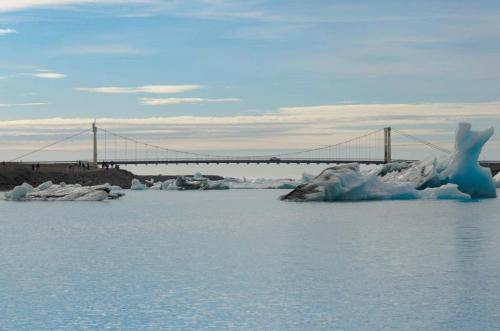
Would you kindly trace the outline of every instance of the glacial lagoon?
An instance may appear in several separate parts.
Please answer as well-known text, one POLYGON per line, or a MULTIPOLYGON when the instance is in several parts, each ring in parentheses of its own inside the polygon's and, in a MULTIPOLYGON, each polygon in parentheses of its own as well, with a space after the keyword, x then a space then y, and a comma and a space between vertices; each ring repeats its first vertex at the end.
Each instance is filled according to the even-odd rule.
POLYGON ((128 191, 121 200, 98 202, 0 202, 0 264, 0 291, 1 295, 0 328, 8 330, 67 329, 181 330, 196 329, 226 330, 496 330, 500 322, 500 199, 489 199, 468 201, 428 200, 350 202, 332 203, 318 202, 298 203, 278 201, 286 190, 160 191, 128 191))

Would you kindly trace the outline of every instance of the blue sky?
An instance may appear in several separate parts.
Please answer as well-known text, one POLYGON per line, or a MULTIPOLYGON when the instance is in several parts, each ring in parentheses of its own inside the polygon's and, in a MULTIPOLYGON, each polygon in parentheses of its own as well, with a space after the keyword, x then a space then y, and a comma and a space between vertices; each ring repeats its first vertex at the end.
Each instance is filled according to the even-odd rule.
POLYGON ((387 125, 397 126, 434 141, 448 141, 458 120, 467 120, 481 126, 500 124, 500 3, 496 1, 388 1, 316 1, 135 0, 0 0, 0 116, 1 140, 13 148, 20 149, 42 143, 87 126, 94 117, 104 127, 172 147, 197 150, 218 150, 305 147, 325 144, 387 125))

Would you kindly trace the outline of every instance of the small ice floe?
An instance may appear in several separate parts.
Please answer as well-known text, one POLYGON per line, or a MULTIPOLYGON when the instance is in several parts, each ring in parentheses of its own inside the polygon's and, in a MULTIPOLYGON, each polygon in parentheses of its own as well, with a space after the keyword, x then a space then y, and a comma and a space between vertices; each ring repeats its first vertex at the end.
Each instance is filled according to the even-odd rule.
POLYGON ((111 191, 119 191, 123 190, 123 188, 119 186, 115 185, 112 185, 108 183, 105 183, 104 186, 105 186, 111 191))
POLYGON ((191 177, 187 177, 181 176, 174 179, 170 179, 163 182, 150 182, 151 185, 148 189, 147 185, 143 184, 137 179, 132 179, 131 190, 147 190, 145 189, 153 190, 225 190, 230 188, 224 180, 220 180, 212 181, 198 173, 191 177))
POLYGON ((500 180, 500 176, 493 178, 490 169, 481 166, 478 161, 479 156, 484 145, 494 133, 493 127, 483 131, 472 131, 470 123, 460 123, 456 135, 455 150, 451 157, 436 157, 413 163, 406 163, 402 162, 383 165, 361 172, 358 164, 351 164, 331 167, 325 170, 315 178, 299 186, 291 192, 280 198, 284 200, 303 201, 344 201, 390 199, 457 199, 461 200, 473 198, 496 198, 496 192, 495 181, 500 180))
POLYGON ((420 198, 425 199, 451 200, 468 200, 472 197, 470 195, 462 192, 458 189, 458 185, 449 183, 435 188, 427 188, 419 192, 420 198))
POLYGON ((133 190, 146 190, 147 188, 147 186, 139 181, 140 180, 133 178, 135 179, 132 179, 131 185, 130 189, 133 190))
POLYGON ((161 190, 162 188, 162 184, 164 183, 160 182, 154 182, 151 184, 153 185, 148 188, 151 190, 161 190))
POLYGON ((12 191, 5 193, 4 199, 8 201, 100 201, 108 199, 117 199, 123 196, 125 193, 113 192, 112 193, 108 185, 86 186, 82 186, 79 184, 68 184, 62 183, 58 185, 49 181, 41 184, 35 188, 26 183, 15 187, 12 191))
POLYGON ((306 182, 309 179, 305 179, 305 176, 312 176, 304 174, 302 179, 298 180, 290 179, 286 178, 276 179, 258 178, 260 179, 250 180, 244 179, 242 180, 234 178, 227 178, 224 180, 228 186, 232 189, 293 189, 302 184, 306 182))

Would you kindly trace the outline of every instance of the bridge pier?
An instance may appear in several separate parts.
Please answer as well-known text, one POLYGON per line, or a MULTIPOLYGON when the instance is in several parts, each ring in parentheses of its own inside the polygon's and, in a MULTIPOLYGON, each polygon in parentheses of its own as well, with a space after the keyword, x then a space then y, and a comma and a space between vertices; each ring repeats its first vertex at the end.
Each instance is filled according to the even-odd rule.
POLYGON ((384 129, 384 163, 390 163, 392 159, 391 152, 391 127, 387 127, 385 128, 384 129))
POLYGON ((98 167, 97 160, 98 159, 97 152, 97 130, 96 123, 95 120, 92 124, 93 138, 93 166, 97 168, 98 167))

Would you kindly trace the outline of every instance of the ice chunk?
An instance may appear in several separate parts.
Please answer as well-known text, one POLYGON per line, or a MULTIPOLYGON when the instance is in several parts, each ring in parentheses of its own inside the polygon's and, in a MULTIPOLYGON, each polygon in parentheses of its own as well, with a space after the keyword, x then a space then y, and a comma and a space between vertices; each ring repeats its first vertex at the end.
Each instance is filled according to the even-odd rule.
POLYGON ((317 200, 329 201, 340 200, 359 200, 417 198, 451 199, 486 198, 496 197, 496 190, 490 169, 481 167, 478 161, 482 148, 493 134, 493 128, 482 131, 473 131, 469 123, 460 123, 456 134, 455 151, 451 158, 441 157, 428 159, 411 164, 403 163, 393 163, 379 166, 360 173, 359 165, 353 164, 328 168, 311 181, 298 187, 293 191, 281 198, 288 200, 296 200, 300 201, 317 200))
POLYGON ((30 184, 24 184, 14 188, 12 191, 8 192, 4 195, 5 200, 16 201, 101 201, 107 199, 116 199, 124 195, 123 193, 110 193, 109 189, 106 185, 90 186, 83 186, 76 184, 54 185, 56 184, 46 185, 42 186, 42 190, 38 188, 30 190, 30 184))
POLYGON ((468 200, 472 197, 468 194, 464 193, 459 190, 457 184, 446 184, 436 188, 427 188, 419 192, 421 198, 426 199, 451 199, 464 200, 468 200))
POLYGON ((478 159, 484 144, 490 139, 494 132, 492 127, 483 131, 472 131, 470 123, 460 123, 456 134, 455 151, 449 164, 441 175, 451 183, 457 184, 460 191, 470 194, 473 198, 492 198, 496 197, 496 190, 490 169, 480 166, 478 159))
POLYGON ((225 181, 231 189, 293 189, 306 181, 304 179, 300 180, 288 179, 284 178, 280 179, 269 179, 261 178, 253 180, 246 180, 248 179, 239 180, 232 178, 226 178, 225 181))
POLYGON ((360 171, 358 164, 347 164, 328 168, 315 178, 307 183, 301 185, 291 192, 281 197, 282 200, 303 201, 346 201, 369 200, 394 199, 415 199, 419 197, 418 192, 411 183, 390 183, 381 181, 376 175, 372 175, 364 176, 360 171))
POLYGON ((190 180, 183 176, 179 176, 175 181, 175 186, 176 186, 178 190, 197 190, 202 188, 202 184, 200 181, 196 181, 190 180))
MULTIPOLYGON (((430 187, 438 187, 446 183, 440 174, 446 167, 449 162, 449 160, 445 158, 436 158, 434 157, 415 162, 404 168, 394 168, 388 167, 384 169, 391 169, 392 171, 388 172, 384 171, 380 171, 378 175, 383 176, 383 181, 390 182, 406 182, 413 183, 416 189, 421 190, 430 187)), ((383 166, 389 166, 393 164, 391 163, 383 166)))
POLYGON ((5 193, 4 197, 6 200, 10 200, 17 201, 25 200, 27 194, 33 191, 34 190, 32 186, 31 185, 27 183, 23 183, 22 185, 18 186, 15 187, 12 191, 5 193))
POLYGON ((442 186, 434 188, 427 188, 420 191, 415 189, 413 183, 409 182, 384 182, 379 177, 372 173, 367 175, 360 172, 358 164, 348 164, 346 165, 335 166, 325 170, 313 180, 298 187, 288 194, 281 197, 282 200, 301 201, 346 201, 400 199, 451 199, 466 200, 470 199, 470 195, 461 192, 456 184, 446 184, 442 186))
POLYGON ((194 174, 193 177, 194 180, 201 181, 207 179, 199 172, 198 172, 194 174))
POLYGON ((448 183, 457 184, 460 191, 468 194, 474 198, 492 198, 496 197, 495 183, 492 177, 490 169, 480 166, 478 159, 483 146, 493 134, 493 127, 483 131, 472 131, 470 123, 460 123, 456 134, 455 147, 455 151, 451 157, 443 157, 431 158, 421 161, 416 162, 406 169, 396 170, 387 173, 379 172, 384 182, 409 182, 414 184, 415 188, 421 190, 430 187, 439 187, 448 183))
POLYGON ((213 181, 208 180, 206 181, 205 181, 203 186, 202 189, 209 190, 223 190, 230 189, 229 185, 223 180, 213 181))
POLYGON ((156 182, 148 189, 153 190, 161 190, 162 188, 162 184, 164 183, 160 182, 156 182))
POLYGON ((51 187, 53 185, 52 181, 47 181, 39 185, 36 189, 36 190, 41 191, 51 187))
POLYGON ((161 189, 164 190, 177 190, 177 187, 175 185, 175 179, 170 179, 165 181, 164 181, 161 186, 161 189))
POLYGON ((122 190, 122 187, 116 185, 112 185, 108 183, 105 183, 104 186, 105 186, 111 191, 118 191, 122 190))
POLYGON ((132 179, 131 185, 130 189, 133 190, 145 190, 147 189, 146 185, 142 183, 137 179, 133 178, 135 179, 132 179))

